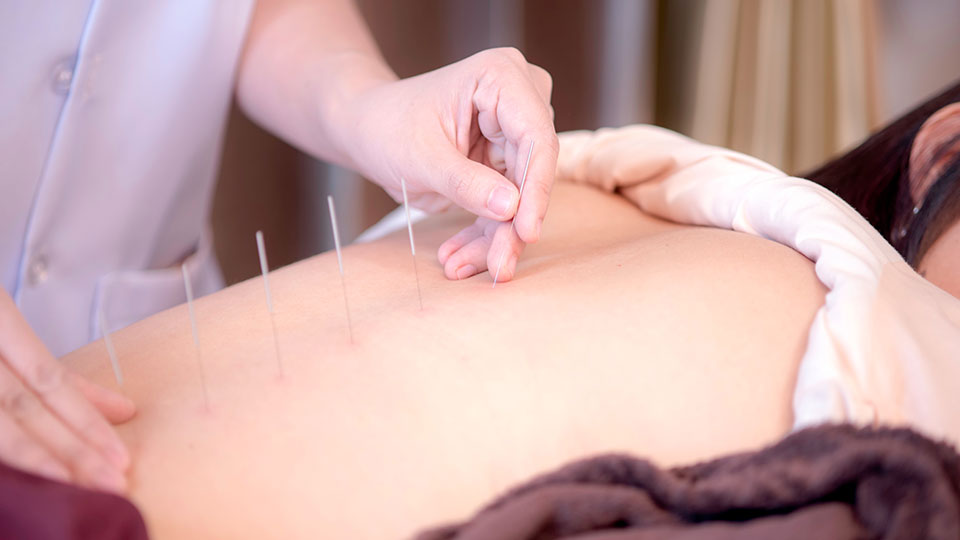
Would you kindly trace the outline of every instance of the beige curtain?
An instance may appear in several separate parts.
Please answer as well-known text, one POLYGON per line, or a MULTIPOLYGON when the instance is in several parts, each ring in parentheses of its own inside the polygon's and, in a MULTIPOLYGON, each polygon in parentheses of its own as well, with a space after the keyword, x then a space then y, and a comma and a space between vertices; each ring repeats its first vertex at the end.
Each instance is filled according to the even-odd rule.
POLYGON ((683 79, 695 88, 673 105, 677 111, 674 127, 702 141, 734 148, 768 161, 788 171, 799 173, 865 137, 878 122, 874 2, 870 0, 702 0, 688 3, 686 16, 700 24, 687 25, 693 44, 686 58, 674 59, 692 73, 683 79))

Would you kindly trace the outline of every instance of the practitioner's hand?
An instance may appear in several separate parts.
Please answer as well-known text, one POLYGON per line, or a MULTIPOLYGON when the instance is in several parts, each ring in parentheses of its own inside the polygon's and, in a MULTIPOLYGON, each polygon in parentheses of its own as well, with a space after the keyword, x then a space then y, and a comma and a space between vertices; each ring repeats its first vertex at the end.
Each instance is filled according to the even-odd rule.
POLYGON ((438 255, 448 279, 463 279, 489 268, 493 274, 502 256, 501 281, 511 280, 523 245, 539 240, 542 221, 547 210, 557 162, 558 146, 550 100, 552 81, 547 71, 528 63, 516 49, 495 49, 482 52, 454 64, 411 78, 379 84, 355 97, 343 119, 351 135, 343 139, 353 147, 343 149, 360 171, 379 183, 397 200, 400 196, 400 177, 406 179, 411 205, 427 211, 439 211, 454 203, 479 216, 476 222, 441 245, 438 255), (528 152, 535 141, 535 147, 519 208, 519 186, 528 152), (516 232, 511 233, 509 220, 516 215, 516 232))
POLYGON ((135 414, 134 404, 124 397, 87 381, 65 369, 33 332, 6 291, 0 290, 0 462, 49 478, 65 482, 73 482, 91 488, 122 492, 126 489, 125 471, 129 464, 129 455, 124 445, 108 422, 121 423, 135 414))

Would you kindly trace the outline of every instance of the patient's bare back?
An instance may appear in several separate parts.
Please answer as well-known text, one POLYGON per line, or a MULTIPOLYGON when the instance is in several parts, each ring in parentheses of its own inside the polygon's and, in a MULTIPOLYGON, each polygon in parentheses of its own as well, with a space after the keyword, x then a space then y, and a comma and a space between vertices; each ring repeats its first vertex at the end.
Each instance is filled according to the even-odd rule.
MULTIPOLYGON (((622 199, 580 186, 556 185, 541 243, 527 247, 515 280, 492 289, 488 273, 460 282, 446 281, 434 256, 437 246, 470 218, 455 213, 416 225, 424 309, 420 310, 405 231, 371 244, 347 247, 344 260, 355 342, 349 340, 335 255, 324 254, 277 271, 270 275, 285 376, 279 377, 262 284, 253 279, 199 300, 196 306, 211 409, 205 409, 186 308, 182 305, 115 333, 114 340, 126 380, 123 391, 138 403, 140 415, 120 431, 134 453, 131 496, 144 513, 155 538, 313 538, 320 537, 397 538, 434 523, 462 518, 509 485, 574 458, 605 451, 624 451, 653 458, 665 464, 686 462, 773 441, 789 430, 792 387, 809 325, 824 296, 809 261, 786 247, 739 233, 672 225, 646 216, 622 199)), ((94 343, 64 358, 67 363, 101 383, 110 384, 111 370, 102 343, 94 343)))

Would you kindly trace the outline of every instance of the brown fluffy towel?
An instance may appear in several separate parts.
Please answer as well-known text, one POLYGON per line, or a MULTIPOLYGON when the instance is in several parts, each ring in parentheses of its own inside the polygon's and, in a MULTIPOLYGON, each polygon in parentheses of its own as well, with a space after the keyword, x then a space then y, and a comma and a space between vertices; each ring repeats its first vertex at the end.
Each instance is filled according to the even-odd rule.
POLYGON ((621 455, 600 456, 576 462, 509 491, 466 523, 429 531, 418 536, 419 540, 525 540, 568 539, 584 540, 711 539, 805 539, 809 538, 960 539, 960 456, 947 444, 935 442, 907 429, 881 428, 857 428, 847 425, 826 425, 795 432, 776 444, 756 452, 738 454, 687 467, 664 470, 645 460, 621 455))

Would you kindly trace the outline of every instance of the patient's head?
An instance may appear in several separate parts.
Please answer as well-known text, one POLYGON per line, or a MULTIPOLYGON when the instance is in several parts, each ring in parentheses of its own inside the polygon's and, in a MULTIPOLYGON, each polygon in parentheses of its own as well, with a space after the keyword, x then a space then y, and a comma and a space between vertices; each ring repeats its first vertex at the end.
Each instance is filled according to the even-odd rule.
POLYGON ((902 238, 907 259, 915 264, 919 271, 956 296, 960 297, 960 260, 960 227, 957 222, 960 217, 960 102, 944 106, 925 121, 913 142, 908 169, 908 181, 904 184, 905 196, 915 205, 894 225, 894 235, 902 238))
POLYGON ((960 274, 954 269, 960 267, 960 144, 960 84, 955 84, 872 136, 858 147, 806 176, 832 190, 848 202, 869 220, 905 258, 907 262, 931 281, 955 296, 960 298, 960 274))
POLYGON ((959 187, 958 176, 960 172, 960 103, 953 103, 938 110, 926 120, 914 139, 911 149, 905 182, 901 182, 900 197, 907 202, 908 210, 900 212, 894 219, 892 235, 895 244, 899 246, 909 262, 919 265, 932 245, 957 218, 959 187))

